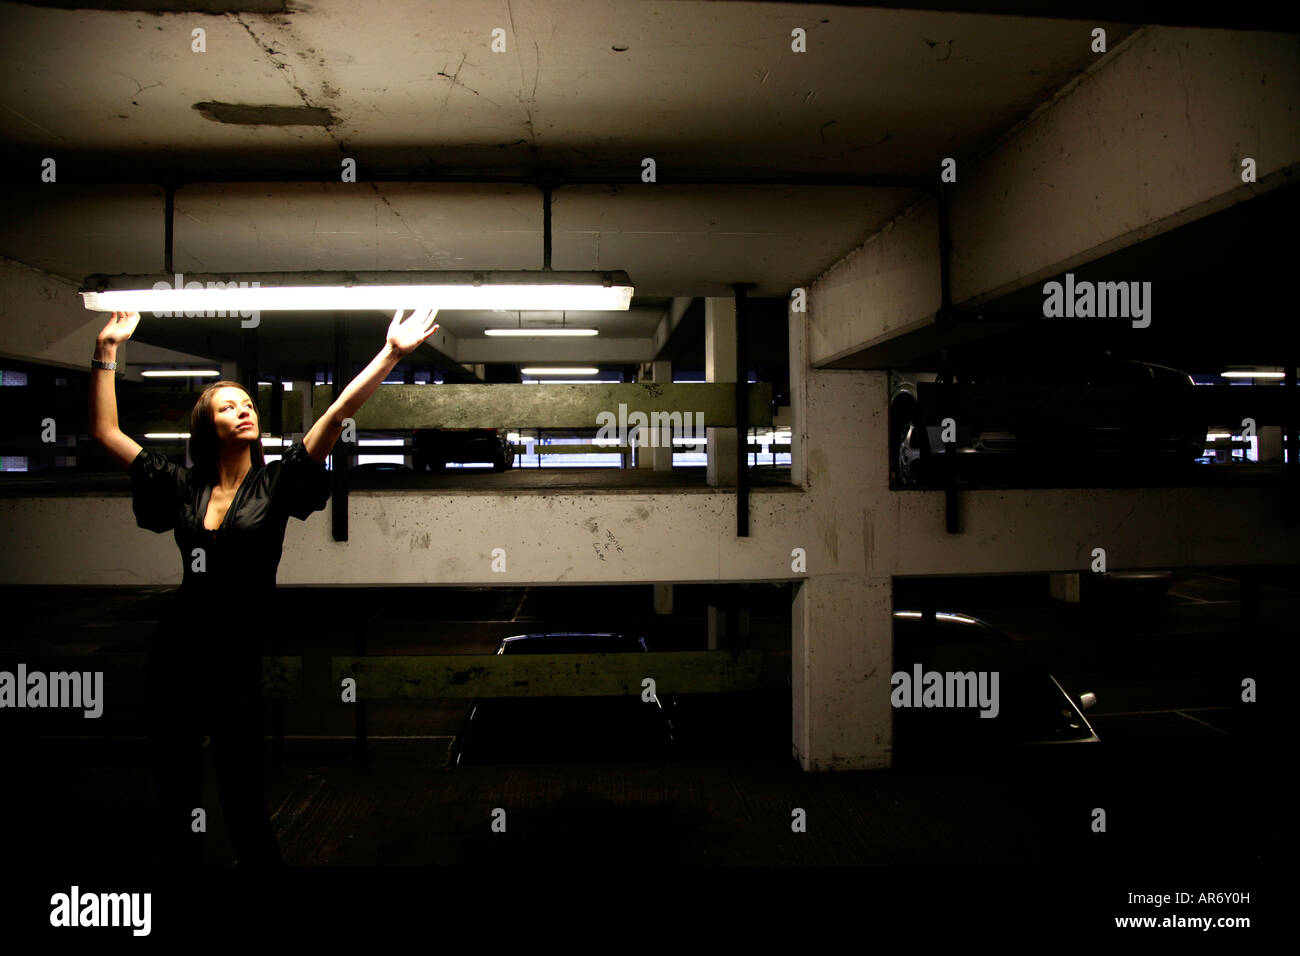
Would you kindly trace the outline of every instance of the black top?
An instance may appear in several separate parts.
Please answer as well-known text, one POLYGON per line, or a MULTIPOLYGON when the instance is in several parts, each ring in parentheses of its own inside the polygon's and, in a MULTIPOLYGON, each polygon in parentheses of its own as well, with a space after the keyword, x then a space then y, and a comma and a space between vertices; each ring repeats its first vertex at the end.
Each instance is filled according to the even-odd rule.
POLYGON ((160 533, 172 530, 182 556, 183 576, 180 594, 191 598, 205 595, 237 602, 244 593, 274 590, 288 516, 304 519, 324 508, 330 494, 330 474, 324 465, 312 461, 301 442, 294 442, 279 460, 266 465, 253 464, 236 492, 220 527, 213 532, 202 525, 213 489, 191 469, 176 464, 160 454, 143 449, 128 468, 133 487, 133 510, 140 527, 160 533))

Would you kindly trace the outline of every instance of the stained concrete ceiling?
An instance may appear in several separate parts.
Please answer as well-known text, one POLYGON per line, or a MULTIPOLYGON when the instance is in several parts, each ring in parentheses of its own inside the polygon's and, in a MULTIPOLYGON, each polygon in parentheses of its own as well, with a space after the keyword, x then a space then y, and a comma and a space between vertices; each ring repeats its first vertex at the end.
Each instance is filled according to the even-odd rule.
MULTIPOLYGON (((626 269, 636 284, 638 310, 597 323, 605 336, 647 339, 663 317, 669 296, 729 295, 732 282, 756 282, 755 296, 780 296, 811 280, 906 207, 917 191, 859 183, 934 180, 941 157, 973 157, 1094 61, 1089 31, 1103 26, 1113 47, 1134 28, 1120 23, 800 4, 641 0, 479 3, 390 0, 383 3, 287 3, 285 13, 158 13, 0 4, 0 131, 11 194, 0 227, 0 255, 76 280, 92 273, 163 272, 163 182, 176 184, 174 267, 186 272, 323 269, 537 269, 542 263, 542 193, 526 182, 545 174, 565 183, 553 195, 555 269, 626 269), (328 125, 272 125, 216 120, 227 103, 227 119, 260 119, 245 107, 282 107, 328 112, 328 125), (43 157, 57 160, 58 184, 38 182, 43 157), (339 182, 343 160, 356 160, 357 183, 339 182), (792 52, 791 32, 806 30, 807 53, 792 52), (646 157, 656 161, 657 183, 640 181, 646 157), (503 30, 506 52, 492 52, 493 30, 503 30), (204 31, 205 52, 193 51, 195 29, 204 31)), ((447 314, 445 327, 459 338, 476 337, 494 317, 447 314)), ((303 331, 320 339, 319 320, 304 320, 303 331)))

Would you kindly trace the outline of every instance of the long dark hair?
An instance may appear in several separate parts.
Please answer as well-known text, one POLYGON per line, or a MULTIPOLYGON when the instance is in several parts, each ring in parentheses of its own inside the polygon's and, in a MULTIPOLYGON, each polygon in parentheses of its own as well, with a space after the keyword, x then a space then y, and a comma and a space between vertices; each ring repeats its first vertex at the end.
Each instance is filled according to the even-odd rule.
MULTIPOLYGON (((190 442, 189 451, 196 472, 208 483, 215 483, 218 477, 219 444, 216 432, 211 404, 214 393, 221 388, 234 387, 248 395, 252 401, 260 433, 261 419, 255 395, 249 393, 242 383, 228 380, 222 380, 209 385, 199 396, 192 410, 190 418, 190 442)), ((260 440, 249 444, 252 465, 263 466, 265 462, 260 440)))

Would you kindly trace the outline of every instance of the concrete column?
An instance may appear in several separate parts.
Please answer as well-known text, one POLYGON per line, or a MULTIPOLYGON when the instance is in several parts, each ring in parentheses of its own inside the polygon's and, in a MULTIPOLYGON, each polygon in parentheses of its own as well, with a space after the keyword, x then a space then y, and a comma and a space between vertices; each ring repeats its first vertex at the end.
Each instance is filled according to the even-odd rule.
MULTIPOLYGON (((734 298, 727 297, 705 298, 705 378, 707 382, 735 382, 736 344, 736 323, 734 298)), ((711 428, 706 421, 707 446, 708 450, 707 481, 710 486, 734 486, 738 479, 736 464, 737 438, 735 428, 711 428)))
MULTIPOLYGON (((635 460, 634 468, 648 470, 654 467, 653 448, 646 445, 652 440, 648 429, 642 429, 641 433, 634 450, 635 460)), ((653 363, 642 363, 637 366, 636 377, 636 383, 654 382, 653 369, 653 363)))
POLYGON ((1257 434, 1258 463, 1280 464, 1283 462, 1284 452, 1281 426, 1269 426, 1258 427, 1257 434))
POLYGON ((674 590, 674 584, 655 583, 653 587, 654 610, 656 614, 669 615, 673 612, 674 590))
POLYGON ((789 411, 791 431, 791 484, 796 487, 804 487, 807 479, 805 443, 806 439, 805 414, 807 379, 809 373, 808 338, 808 312, 795 312, 791 308, 788 312, 789 344, 790 403, 789 411))
POLYGON ((739 606, 736 600, 729 600, 722 604, 710 604, 707 608, 708 650, 738 650, 749 647, 750 625, 749 609, 739 606))
MULTIPOLYGON (((655 472, 672 471, 672 458, 674 447, 671 443, 666 446, 656 446, 650 449, 650 454, 646 456, 650 461, 655 472)), ((671 361, 656 361, 651 363, 652 379, 655 383, 672 383, 671 361)), ((673 438, 679 437, 673 434, 673 438)))
POLYGON ((313 382, 309 380, 305 381, 292 381, 293 389, 292 394, 297 395, 301 405, 302 435, 306 434, 314 424, 314 409, 312 399, 313 382))
POLYGON ((1065 603, 1079 603, 1081 591, 1080 572, 1049 573, 1049 594, 1052 599, 1065 603))
POLYGON ((814 508, 806 521, 788 538, 787 547, 807 552, 806 579, 798 584, 792 608, 792 741, 794 757, 809 771, 888 768, 892 758, 892 714, 890 699, 893 650, 891 573, 896 561, 899 494, 888 490, 887 375, 882 372, 819 370, 808 367, 808 347, 815 312, 823 323, 834 323, 838 314, 824 309, 817 295, 809 295, 810 313, 790 313, 792 427, 797 480, 803 482, 814 508))
POLYGON ((892 662, 892 585, 888 577, 866 578, 855 575, 819 575, 798 584, 793 604, 792 689, 792 751, 805 771, 880 769, 890 767, 892 751, 892 711, 890 701, 892 662))

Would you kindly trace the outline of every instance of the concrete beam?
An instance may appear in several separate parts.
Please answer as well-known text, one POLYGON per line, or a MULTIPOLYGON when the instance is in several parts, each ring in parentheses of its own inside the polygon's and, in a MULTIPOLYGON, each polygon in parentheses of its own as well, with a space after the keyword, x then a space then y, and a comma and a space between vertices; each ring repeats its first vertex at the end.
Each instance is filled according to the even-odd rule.
MULTIPOLYGON (((0 256, 0 357, 33 363, 87 370, 94 351, 96 336, 108 321, 109 315, 85 311, 76 283, 0 256)), ((119 350, 119 362, 129 354, 129 343, 119 350)))
MULTIPOLYGON (((735 424, 734 387, 729 384, 691 383, 595 383, 591 384, 391 385, 379 388, 355 416, 358 429, 461 428, 514 426, 547 428, 594 429, 599 427, 597 416, 606 411, 618 416, 622 404, 631 412, 702 414, 706 426, 735 424)), ((750 411, 755 425, 771 424, 771 384, 761 383, 750 386, 750 411)), ((330 404, 328 388, 319 385, 314 392, 315 414, 323 414, 330 404)))
MULTIPOLYGON (((952 243, 951 282, 954 306, 966 310, 1292 182, 1300 169, 1300 64, 1294 35, 1148 27, 1128 37, 983 154, 959 161, 956 183, 949 186, 952 243), (1257 181, 1243 184, 1241 162, 1255 160, 1257 181)), ((921 200, 822 275, 810 289, 810 358, 817 367, 931 323, 939 304, 937 211, 933 197, 921 200)))
POLYGON ((344 678, 356 678, 358 699, 502 698, 642 695, 644 678, 653 678, 657 694, 752 692, 764 690, 765 651, 725 651, 496 655, 389 656, 331 657, 332 686, 337 687, 344 678))

